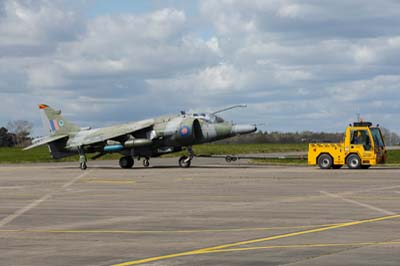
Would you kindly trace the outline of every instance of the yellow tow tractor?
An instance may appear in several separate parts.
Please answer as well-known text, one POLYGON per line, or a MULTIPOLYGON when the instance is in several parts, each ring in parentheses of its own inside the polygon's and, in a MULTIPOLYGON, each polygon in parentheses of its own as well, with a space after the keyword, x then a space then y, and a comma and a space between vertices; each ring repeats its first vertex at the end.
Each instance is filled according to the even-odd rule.
POLYGON ((345 164, 351 169, 367 169, 373 165, 386 163, 387 154, 385 145, 379 125, 373 127, 371 122, 356 122, 352 125, 350 124, 347 128, 345 133, 344 142, 338 143, 310 143, 308 153, 308 165, 317 165, 322 169, 339 169, 345 164))

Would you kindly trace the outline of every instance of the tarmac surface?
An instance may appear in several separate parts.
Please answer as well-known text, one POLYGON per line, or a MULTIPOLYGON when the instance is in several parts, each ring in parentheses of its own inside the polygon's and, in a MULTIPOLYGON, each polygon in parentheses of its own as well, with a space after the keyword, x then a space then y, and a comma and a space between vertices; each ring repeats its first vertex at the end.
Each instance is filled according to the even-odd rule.
POLYGON ((189 169, 178 169, 176 159, 152 159, 150 168, 143 168, 138 161, 134 169, 120 169, 115 161, 89 162, 87 171, 78 170, 78 163, 56 163, 42 164, 0 165, 0 265, 149 265, 291 265, 295 266, 316 265, 400 265, 400 168, 372 168, 368 170, 322 170, 312 167, 264 166, 250 165, 243 161, 226 164, 223 159, 196 158, 189 169))

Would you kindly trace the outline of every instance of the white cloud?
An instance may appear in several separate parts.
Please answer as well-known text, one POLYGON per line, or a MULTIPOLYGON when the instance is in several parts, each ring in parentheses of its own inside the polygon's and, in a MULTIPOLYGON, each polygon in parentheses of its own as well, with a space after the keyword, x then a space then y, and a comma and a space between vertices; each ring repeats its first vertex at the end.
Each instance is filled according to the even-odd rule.
POLYGON ((0 117, 2 123, 19 115, 35 120, 32 110, 38 101, 57 105, 84 126, 92 120, 99 125, 138 119, 181 109, 211 108, 245 102, 251 106, 235 118, 245 121, 270 122, 265 129, 294 130, 341 130, 354 116, 356 110, 399 132, 400 126, 391 120, 400 113, 395 100, 399 99, 400 47, 400 4, 395 1, 380 2, 368 0, 322 2, 318 1, 274 0, 269 1, 213 0, 200 0, 198 13, 168 6, 138 14, 127 12, 88 16, 85 3, 72 9, 67 1, 53 1, 3 0, 0 4, 0 92, 5 100, 0 117))
POLYGON ((358 101, 371 101, 381 99, 387 99, 400 98, 400 75, 379 75, 381 76, 376 76, 370 79, 346 82, 347 83, 337 83, 334 87, 329 89, 330 91, 331 97, 338 99, 340 98, 345 101, 353 102, 358 101))
POLYGON ((375 53, 372 50, 365 46, 361 47, 360 47, 355 50, 354 56, 357 63, 361 63, 362 64, 374 62, 376 59, 375 53))
POLYGON ((33 67, 27 67, 27 72, 28 76, 27 85, 31 88, 56 88, 65 85, 67 83, 63 76, 63 70, 53 63, 49 62, 44 63, 46 64, 40 64, 33 67))
POLYGON ((206 97, 211 93, 216 94, 239 89, 240 77, 241 74, 231 65, 223 64, 203 69, 199 72, 173 78, 163 79, 150 79, 146 81, 155 94, 166 90, 169 94, 171 91, 176 92, 188 92, 197 96, 206 97))
POLYGON ((215 53, 221 56, 223 55, 222 50, 220 48, 219 42, 217 38, 215 37, 213 37, 207 41, 206 44, 210 50, 211 50, 215 53))
POLYGON ((191 68, 197 68, 212 62, 217 62, 218 42, 214 40, 206 41, 187 33, 185 28, 186 18, 184 12, 170 9, 165 9, 142 15, 119 15, 99 17, 87 23, 87 33, 75 41, 60 45, 55 57, 58 66, 63 68, 66 76, 71 79, 81 79, 87 77, 95 78, 113 77, 121 75, 133 75, 144 79, 148 77, 161 76, 178 71, 186 71, 191 68))
POLYGON ((302 15, 303 7, 297 4, 288 4, 280 7, 277 12, 278 16, 283 17, 294 18, 298 17, 302 15))
POLYGON ((42 45, 46 42, 61 41, 65 41, 73 39, 78 35, 83 28, 80 27, 81 19, 73 10, 68 11, 59 6, 60 2, 56 1, 26 1, 8 0, 3 3, 4 7, 4 16, 0 21, 0 42, 1 46, 14 45, 22 46, 37 45, 42 45))

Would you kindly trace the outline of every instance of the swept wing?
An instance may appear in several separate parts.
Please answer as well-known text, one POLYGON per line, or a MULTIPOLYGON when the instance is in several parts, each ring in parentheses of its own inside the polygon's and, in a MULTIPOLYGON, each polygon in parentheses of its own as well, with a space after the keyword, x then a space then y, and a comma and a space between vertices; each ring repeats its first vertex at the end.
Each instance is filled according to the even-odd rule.
POLYGON ((64 134, 60 135, 49 136, 45 137, 38 140, 33 144, 23 149, 24 150, 28 150, 37 147, 53 142, 57 140, 63 139, 68 137, 70 135, 64 134))
POLYGON ((89 145, 102 142, 120 137, 127 135, 132 134, 136 132, 150 127, 154 125, 154 119, 147 119, 149 120, 144 120, 136 122, 102 128, 89 130, 85 131, 81 131, 68 142, 68 146, 72 147, 74 146, 89 145))

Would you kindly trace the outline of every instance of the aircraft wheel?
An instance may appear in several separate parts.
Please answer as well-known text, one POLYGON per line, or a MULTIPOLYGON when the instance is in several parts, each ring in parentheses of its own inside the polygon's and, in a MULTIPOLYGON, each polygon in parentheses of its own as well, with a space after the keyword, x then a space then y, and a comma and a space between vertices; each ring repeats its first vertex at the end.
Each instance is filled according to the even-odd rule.
POLYGON ((361 168, 361 160, 359 156, 355 154, 351 154, 347 159, 346 161, 348 168, 353 169, 357 169, 361 168))
POLYGON ((119 163, 120 167, 125 169, 130 168, 132 168, 134 164, 134 162, 133 158, 129 156, 124 156, 126 157, 121 157, 119 161, 119 163))
POLYGON ((322 154, 318 159, 318 166, 322 169, 330 169, 332 167, 333 163, 332 157, 330 155, 326 154, 322 154))
POLYGON ((87 169, 87 165, 86 162, 82 162, 81 164, 80 162, 80 169, 82 170, 86 170, 87 169))
POLYGON ((229 163, 232 161, 232 157, 228 155, 228 156, 225 157, 225 161, 229 163))
POLYGON ((181 156, 183 157, 180 157, 179 162, 179 166, 183 168, 189 168, 191 164, 191 160, 190 159, 188 160, 189 157, 185 156, 181 156))
POLYGON ((148 160, 147 158, 143 160, 143 165, 145 168, 149 167, 150 163, 149 162, 149 158, 148 160))

